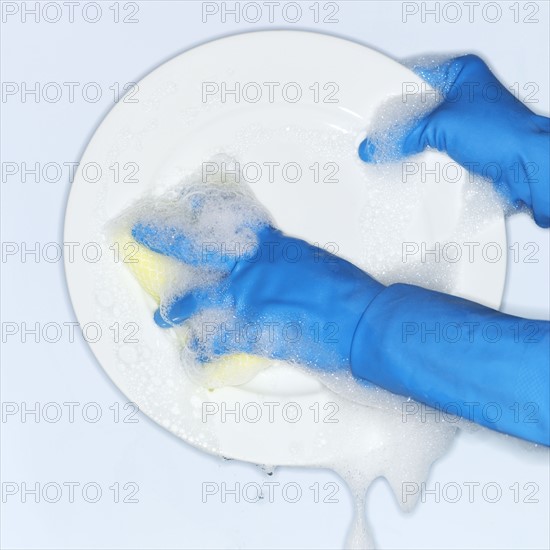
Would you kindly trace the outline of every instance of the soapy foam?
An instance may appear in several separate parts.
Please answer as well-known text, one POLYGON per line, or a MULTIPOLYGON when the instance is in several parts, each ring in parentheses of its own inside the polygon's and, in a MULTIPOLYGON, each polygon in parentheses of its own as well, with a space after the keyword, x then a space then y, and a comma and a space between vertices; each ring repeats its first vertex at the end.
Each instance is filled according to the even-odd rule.
MULTIPOLYGON (((443 454, 452 440, 457 426, 468 425, 463 421, 409 413, 404 421, 403 408, 411 401, 367 384, 359 384, 347 372, 321 373, 294 365, 293 369, 302 369, 321 380, 331 401, 338 406, 338 424, 312 425, 310 465, 332 468, 347 482, 356 501, 356 514, 346 543, 349 548, 373 547, 374 540, 368 529, 364 508, 365 491, 376 477, 385 476, 402 508, 411 509, 415 501, 402 502, 401 485, 404 481, 421 483, 425 480, 432 463, 443 454)), ((212 400, 218 390, 211 391, 201 378, 201 365, 192 358, 195 351, 184 346, 176 330, 162 331, 158 329, 159 341, 151 347, 142 341, 138 346, 119 346, 120 372, 126 383, 127 390, 150 416, 177 435, 208 452, 222 455, 224 434, 230 427, 222 424, 206 425, 201 421, 201 407, 203 402, 212 400)), ((454 287, 457 268, 450 264, 402 266, 395 251, 419 201, 420 181, 403 183, 391 163, 387 165, 364 166, 365 185, 368 189, 368 201, 362 221, 366 251, 362 267, 386 284, 399 280, 448 291, 454 287), (395 246, 388 245, 393 238, 395 246)), ((172 205, 204 191, 203 183, 193 186, 193 176, 163 197, 151 195, 129 211, 121 220, 126 229, 138 218, 154 221, 165 219, 200 238, 204 233, 227 242, 247 242, 254 237, 234 230, 245 219, 262 224, 269 216, 244 187, 230 198, 231 208, 216 207, 214 203, 221 195, 211 196, 214 215, 204 220, 204 224, 190 229, 186 219, 170 217, 172 205)), ((332 158, 355 158, 354 135, 337 132, 323 139, 301 128, 288 127, 278 130, 263 130, 258 126, 243 133, 242 138, 226 149, 231 155, 246 149, 248 143, 272 139, 274 134, 290 135, 313 148, 330 151, 332 158)), ((120 267, 104 262, 105 277, 98 285, 97 293, 103 318, 118 321, 137 319, 142 315, 136 296, 136 287, 128 288, 128 279, 121 280, 120 267)), ((468 235, 472 224, 490 224, 499 207, 483 181, 465 191, 466 203, 455 233, 468 235)), ((190 268, 168 287, 162 298, 164 304, 197 284, 198 273, 190 268)), ((273 362, 270 370, 285 369, 285 364, 273 362)), ((269 425, 260 422, 254 425, 260 430, 269 430, 269 425)), ((210 273, 211 281, 216 281, 216 273, 210 273)), ((391 156, 392 145, 387 150, 391 156)))
MULTIPOLYGON (((381 476, 386 477, 402 509, 412 508, 413 500, 402 503, 400 485, 405 480, 420 483, 426 478, 431 463, 443 453, 452 439, 458 422, 449 419, 433 421, 426 415, 404 414, 404 407, 410 400, 392 394, 365 382, 360 384, 346 371, 321 372, 306 366, 292 365, 297 369, 320 380, 326 388, 330 388, 330 400, 338 409, 338 425, 311 426, 317 431, 313 444, 322 452, 311 452, 312 463, 334 469, 348 484, 356 501, 355 518, 347 540, 348 548, 370 548, 374 541, 368 530, 364 507, 365 491, 372 481, 381 476), (396 464, 396 457, 406 457, 402 464, 396 464), (342 447, 347 447, 345 456, 338 454, 342 447)), ((271 222, 265 210, 258 204, 242 179, 240 185, 234 180, 223 183, 217 181, 206 183, 198 182, 196 173, 176 188, 162 195, 142 199, 116 220, 114 234, 125 232, 136 222, 174 226, 199 240, 227 242, 243 245, 253 239, 253 228, 271 222), (207 204, 213 215, 197 215, 197 196, 201 206, 207 204), (249 232, 244 237, 239 228, 245 221, 249 232)), ((181 410, 178 404, 184 398, 173 389, 167 394, 165 376, 175 388, 178 369, 197 386, 190 400, 198 408, 205 398, 203 392, 218 386, 212 384, 213 376, 196 358, 197 350, 204 354, 209 350, 189 348, 189 340, 181 335, 200 331, 203 322, 232 322, 231 309, 205 311, 189 320, 184 327, 164 332, 167 348, 160 350, 171 357, 162 360, 163 372, 151 372, 146 355, 141 365, 149 374, 141 379, 133 376, 142 399, 172 396, 172 410, 176 418, 171 420, 163 418, 161 423, 177 433, 181 433, 176 419, 181 410)), ((220 274, 186 266, 179 274, 180 280, 171 280, 162 293, 162 303, 169 304, 182 293, 215 281, 220 274)), ((209 451, 218 454, 215 441, 220 426, 211 431, 201 424, 198 409, 193 418, 188 419, 184 438, 196 444, 206 444, 209 451), (192 432, 199 433, 198 439, 188 437, 192 432)), ((134 369, 144 354, 136 353, 125 357, 122 351, 121 360, 134 369)), ((247 371, 234 367, 240 384, 255 375, 262 369, 247 371)), ((272 368, 276 369, 282 364, 274 362, 272 368)), ((267 352, 259 348, 258 353, 267 352)))
MULTIPOLYGON (((494 224, 510 207, 489 180, 469 173, 447 159, 436 157, 431 159, 421 155, 401 159, 402 141, 413 126, 442 102, 442 94, 409 94, 405 103, 401 96, 389 98, 377 110, 368 132, 369 138, 374 146, 373 164, 364 164, 364 178, 369 200, 364 209, 361 221, 364 239, 363 268, 383 283, 403 282, 449 293, 455 288, 460 268, 460 262, 441 261, 441 255, 431 254, 404 259, 404 237, 411 241, 411 246, 423 246, 428 252, 457 244, 462 247, 475 235, 494 224), (440 229, 436 235, 417 232, 415 216, 419 211, 419 206, 428 195, 435 195, 445 190, 455 190, 455 201, 460 210, 456 219, 449 221, 447 234, 440 234, 444 223, 436 223, 440 229)), ((440 201, 439 211, 454 214, 448 204, 440 201)), ((411 60, 411 66, 416 67, 420 63, 427 67, 428 60, 411 60)), ((431 59, 433 67, 437 65, 442 59, 431 59)), ((424 219, 425 228, 431 224, 424 219)))
MULTIPOLYGON (((206 178, 200 170, 189 176, 183 184, 165 191, 162 195, 152 195, 141 199, 121 214, 108 230, 116 238, 121 233, 130 234, 133 226, 138 222, 145 226, 172 228, 176 232, 186 236, 189 246, 188 255, 200 263, 209 243, 214 247, 219 243, 224 243, 228 252, 235 250, 237 255, 255 245, 255 229, 270 222, 269 214, 255 199, 249 187, 237 183, 231 173, 214 175, 206 178)), ((216 282, 219 274, 219 269, 209 269, 204 263, 194 267, 187 266, 180 279, 162 289, 161 310, 169 307, 173 298, 182 295, 186 290, 216 282)), ((232 159, 221 156, 214 161, 232 163, 232 159)), ((166 235, 164 241, 168 246, 171 235, 166 235)))

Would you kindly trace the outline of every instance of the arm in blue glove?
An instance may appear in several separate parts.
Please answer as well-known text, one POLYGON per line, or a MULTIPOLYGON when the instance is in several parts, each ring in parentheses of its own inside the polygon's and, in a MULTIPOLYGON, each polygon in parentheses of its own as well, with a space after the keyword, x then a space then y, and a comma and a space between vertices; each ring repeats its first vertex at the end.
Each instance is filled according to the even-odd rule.
POLYGON ((412 397, 418 401, 452 414, 457 414, 487 427, 545 445, 550 445, 550 322, 529 320, 505 314, 464 299, 406 284, 395 284, 388 287, 371 302, 357 329, 352 348, 351 363, 354 375, 365 378, 392 392, 412 397))
MULTIPOLYGON (((442 95, 443 101, 430 113, 418 120, 402 135, 386 136, 400 141, 395 149, 398 155, 405 156, 416 154, 429 147, 445 152, 454 160, 472 172, 492 179, 497 189, 515 206, 525 205, 532 210, 537 224, 545 228, 550 226, 550 119, 537 115, 530 110, 496 79, 485 63, 475 55, 464 55, 450 60, 429 69, 419 65, 413 66, 413 70, 442 95)), ((359 155, 365 162, 378 162, 397 159, 383 159, 378 153, 381 148, 373 137, 368 137, 359 146, 359 155)))
POLYGON ((264 327, 261 338, 248 338, 234 325, 198 336, 194 346, 203 362, 231 352, 243 352, 299 362, 321 369, 351 369, 353 375, 452 414, 458 414, 487 427, 546 445, 550 445, 549 422, 549 357, 550 337, 548 321, 529 321, 507 315, 468 301, 409 285, 383 286, 351 263, 298 239, 292 238, 269 226, 259 227, 252 252, 229 258, 211 247, 206 251, 175 229, 146 223, 134 225, 133 236, 138 242, 156 251, 217 275, 216 282, 179 297, 154 318, 161 327, 168 327, 182 323, 191 316, 209 309, 226 310, 239 326, 264 327))

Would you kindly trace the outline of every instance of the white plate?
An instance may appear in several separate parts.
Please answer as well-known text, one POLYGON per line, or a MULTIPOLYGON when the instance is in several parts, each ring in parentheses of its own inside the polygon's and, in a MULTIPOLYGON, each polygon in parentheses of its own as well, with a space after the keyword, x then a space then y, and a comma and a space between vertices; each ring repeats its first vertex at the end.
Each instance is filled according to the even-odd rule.
MULTIPOLYGON (((266 168, 260 181, 251 186, 283 230, 318 244, 338 243, 338 253, 361 264, 364 245, 359 219, 368 199, 364 178, 365 167, 355 155, 358 139, 383 99, 400 94, 403 81, 419 83, 419 79, 400 64, 367 47, 331 36, 305 32, 273 31, 242 34, 210 42, 177 56, 142 79, 134 96, 118 103, 98 128, 84 155, 69 198, 65 226, 65 242, 101 242, 104 224, 147 190, 167 188, 219 151, 237 155, 241 163, 297 162, 305 173, 299 183, 282 182, 279 171, 276 184, 269 182, 266 168), (339 164, 338 183, 314 183, 309 167, 315 162, 339 164), (228 88, 241 84, 241 101, 236 102, 233 96, 212 95, 207 103, 203 102, 203 82, 226 83, 228 88), (120 181, 131 176, 133 162, 139 166, 138 183, 120 181), (98 164, 102 175, 96 183, 90 181, 98 164), (267 82, 277 82, 271 101, 267 82), (303 98, 291 103, 298 85, 303 98), (262 90, 261 100, 252 102, 258 89, 262 90), (322 99, 337 98, 334 104, 322 99)), ((326 447, 326 431, 333 426, 319 421, 314 410, 320 403, 321 415, 330 415, 330 408, 322 410, 335 397, 316 380, 287 367, 269 369, 245 386, 209 391, 193 386, 175 364, 170 337, 151 322, 152 307, 124 267, 113 264, 114 251, 104 248, 101 260, 94 263, 79 257, 65 265, 70 295, 80 324, 99 323, 103 336, 91 346, 96 358, 119 388, 150 417, 195 446, 216 454, 262 464, 310 465, 330 463, 334 454, 347 452, 326 447), (205 400, 214 407, 256 404, 247 410, 248 420, 236 422, 211 415, 205 424, 200 422, 205 400), (297 403, 304 418, 298 422, 268 420, 266 402, 277 402, 277 412, 289 402, 297 403), (139 323, 139 344, 123 343, 125 323, 139 323), (249 422, 258 404, 263 414, 260 422, 249 422), (114 323, 119 323, 118 343, 114 341, 114 323)), ((461 185, 442 182, 436 186, 425 185, 418 210, 401 240, 446 238, 451 235, 461 211, 461 185)), ((454 292, 498 308, 504 285, 506 257, 497 262, 461 262, 454 292)), ((494 242, 505 252, 506 240, 502 217, 468 237, 470 241, 494 242)), ((365 453, 380 445, 375 418, 357 413, 357 429, 372 435, 365 443, 365 453)), ((432 153, 420 157, 429 165, 450 160, 443 155, 432 153)))

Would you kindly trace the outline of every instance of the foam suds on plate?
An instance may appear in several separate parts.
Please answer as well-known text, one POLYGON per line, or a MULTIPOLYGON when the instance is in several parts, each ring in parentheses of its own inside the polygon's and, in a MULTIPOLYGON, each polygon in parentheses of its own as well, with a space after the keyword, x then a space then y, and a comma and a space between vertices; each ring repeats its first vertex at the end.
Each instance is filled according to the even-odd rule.
POLYGON ((433 152, 422 155, 400 158, 401 143, 409 131, 420 119, 438 106, 443 98, 438 93, 424 94, 409 94, 405 103, 401 97, 391 97, 380 106, 369 129, 369 138, 373 145, 373 163, 364 164, 364 179, 370 201, 365 206, 361 221, 364 245, 363 268, 386 284, 399 281, 449 293, 455 288, 460 269, 460 260, 455 260, 459 254, 464 258, 468 252, 467 245, 472 236, 495 224, 505 211, 509 212, 513 210, 497 192, 489 180, 469 173, 455 163, 433 152), (437 198, 439 193, 439 203, 434 205, 433 212, 420 209, 420 205, 429 196, 437 198), (420 211, 425 218, 420 225, 415 217, 420 211), (424 233, 431 226, 437 227, 439 231, 424 233), (461 208, 453 208, 448 201, 455 201, 461 208), (425 252, 424 256, 417 250, 421 247, 425 252), (412 249, 416 253, 407 255, 412 249))
MULTIPOLYGON (((382 475, 386 478, 403 510, 412 508, 415 499, 402 500, 401 485, 404 481, 420 484, 426 479, 430 466, 446 449, 452 439, 459 421, 454 418, 432 419, 409 401, 367 383, 359 383, 348 373, 340 370, 325 372, 306 366, 292 365, 292 369, 319 380, 323 384, 322 396, 337 413, 337 423, 310 422, 308 429, 311 433, 310 449, 298 449, 308 454, 311 465, 331 468, 345 480, 356 500, 356 514, 346 542, 349 548, 365 548, 373 545, 373 536, 369 534, 364 508, 364 496, 371 482, 382 475)), ((144 350, 143 343, 134 348, 121 346, 120 355, 125 373, 135 384, 132 394, 139 403, 162 400, 172 402, 168 409, 173 414, 155 419, 175 433, 213 453, 228 454, 220 440, 230 427, 217 419, 207 425, 203 421, 202 403, 212 400, 214 392, 247 382, 266 369, 288 369, 288 364, 242 355, 205 366, 195 358, 197 352, 187 345, 189 333, 197 333, 205 322, 218 323, 231 319, 231 310, 214 311, 197 314, 181 327, 165 330, 154 327, 162 341, 153 352, 144 350), (182 416, 186 401, 192 404, 193 413, 182 416)), ((176 187, 158 196, 144 197, 125 212, 108 228, 108 233, 124 247, 132 226, 137 222, 176 227, 200 242, 226 242, 235 251, 254 241, 254 228, 271 221, 268 214, 257 202, 243 179, 202 183, 196 173, 176 187)), ((138 266, 127 264, 143 288, 152 288, 162 310, 182 293, 216 280, 218 273, 169 260, 168 266, 161 257, 142 257, 143 250, 134 257, 143 263, 138 266), (155 287, 162 269, 170 273, 168 277, 162 276, 160 288, 155 287)), ((115 305, 121 319, 138 318, 129 299, 115 305), (129 309, 124 313, 119 310, 124 306, 129 309)), ((270 430, 269 422, 263 419, 250 425, 250 438, 261 429, 270 430)), ((312 405, 306 398, 301 403, 301 410, 309 410, 312 405)), ((148 302, 151 317, 156 304, 148 302)), ((288 401, 295 402, 298 398, 291 396, 288 401)), ((131 292, 141 292, 136 286, 131 292)), ((118 270, 130 271, 117 265, 118 270)), ((268 348, 258 352, 269 353, 268 348)), ((200 349, 203 354, 210 350, 200 349)))
MULTIPOLYGON (((115 321, 122 326, 146 318, 143 330, 148 336, 135 342, 120 341, 115 345, 119 361, 114 380, 150 417, 181 438, 210 453, 230 458, 240 456, 239 441, 261 441, 267 450, 280 434, 275 423, 264 414, 258 421, 231 423, 213 414, 204 420, 204 403, 237 405, 262 399, 267 403, 273 397, 264 389, 258 393, 253 385, 265 378, 273 384, 273 395, 277 395, 277 372, 284 374, 290 369, 319 385, 301 395, 290 392, 286 401, 299 403, 304 412, 320 400, 335 410, 337 422, 308 420, 293 425, 286 452, 300 456, 301 465, 331 468, 346 481, 355 500, 355 515, 346 540, 347 548, 373 548, 375 538, 369 528, 364 506, 367 489, 378 476, 386 478, 402 510, 412 510, 417 498, 403 498, 402 484, 426 482, 432 463, 446 452, 458 428, 476 429, 467 422, 449 415, 430 414, 426 407, 361 381, 342 371, 323 372, 309 367, 241 355, 206 366, 196 360, 197 350, 188 346, 190 333, 197 333, 206 321, 219 322, 232 314, 230 310, 203 313, 178 328, 166 330, 155 327, 151 316, 158 305, 162 313, 180 294, 220 278, 219 272, 170 261, 145 253, 137 267, 114 262, 107 256, 101 259, 102 276, 96 287, 99 320, 108 327, 115 321), (228 393, 228 386, 236 387, 237 394, 228 393)), ((243 178, 205 181, 195 173, 161 194, 152 194, 132 205, 108 227, 104 235, 106 247, 117 241, 122 248, 131 242, 131 227, 137 222, 174 226, 198 242, 224 242, 239 251, 254 242, 254 228, 272 221, 243 178)), ((401 263, 401 241, 423 196, 424 182, 418 177, 402 182, 401 167, 390 163, 363 167, 368 196, 361 223, 364 234, 365 256, 359 265, 385 284, 402 281, 450 292, 455 285, 459 267, 453 263, 401 263)), ((463 207, 445 240, 459 242, 484 224, 491 224, 501 211, 501 203, 485 180, 476 180, 459 191, 463 207)), ((275 455, 261 461, 269 474, 277 464, 287 465, 275 455)), ((386 106, 383 117, 395 119, 397 106, 386 106)), ((347 135, 341 154, 354 156, 347 135)), ((419 105, 407 116, 410 121, 424 111, 425 106, 419 105)), ((334 150, 334 139, 326 140, 327 150, 334 150)), ((393 154, 390 143, 385 154, 393 154)), ((230 153, 239 150, 238 142, 230 153)), ((316 142, 305 134, 306 141, 316 142)))

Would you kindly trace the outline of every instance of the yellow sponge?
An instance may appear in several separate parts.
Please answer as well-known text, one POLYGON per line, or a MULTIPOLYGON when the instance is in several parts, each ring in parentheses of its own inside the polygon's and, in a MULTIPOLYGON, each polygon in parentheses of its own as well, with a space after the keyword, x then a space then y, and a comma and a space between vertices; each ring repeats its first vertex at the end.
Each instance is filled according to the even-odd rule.
MULTIPOLYGON (((155 299, 157 306, 161 301, 162 291, 177 275, 181 268, 181 264, 176 260, 160 254, 140 245, 127 235, 123 235, 118 240, 121 249, 125 251, 125 262, 140 285, 149 295, 155 299)), ((202 385, 211 388, 244 384, 270 365, 270 361, 262 357, 241 353, 237 353, 225 356, 215 361, 204 365, 198 377, 202 385)), ((186 331, 181 331, 179 336, 184 345, 188 337, 186 331)))
POLYGON ((135 277, 143 289, 160 305, 162 290, 168 282, 168 274, 175 268, 174 264, 175 260, 155 252, 143 246, 129 238, 123 246, 125 250, 131 251, 127 257, 126 262, 135 277))

